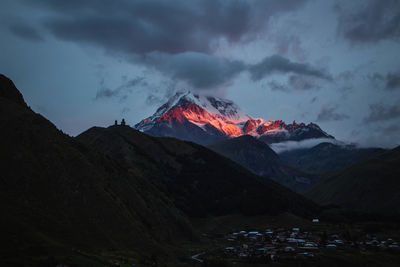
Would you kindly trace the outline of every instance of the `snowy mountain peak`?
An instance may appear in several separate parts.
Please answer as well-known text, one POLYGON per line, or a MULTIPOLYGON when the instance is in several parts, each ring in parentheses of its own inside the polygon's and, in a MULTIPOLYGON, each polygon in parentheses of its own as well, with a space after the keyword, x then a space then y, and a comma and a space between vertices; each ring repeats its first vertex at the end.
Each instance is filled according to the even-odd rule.
POLYGON ((196 94, 189 91, 185 93, 181 93, 179 100, 177 101, 177 105, 181 105, 187 103, 191 103, 195 104, 213 114, 225 119, 237 123, 251 118, 243 112, 234 102, 229 100, 213 96, 196 94))
POLYGON ((171 136, 203 144, 232 137, 244 135, 252 135, 268 143, 290 140, 300 140, 312 138, 334 138, 321 130, 318 125, 311 123, 307 125, 303 123, 297 123, 287 124, 280 120, 266 120, 259 118, 253 118, 246 114, 233 102, 229 100, 213 96, 202 95, 187 91, 176 93, 151 116, 136 124, 135 128, 141 131, 158 136, 171 136))

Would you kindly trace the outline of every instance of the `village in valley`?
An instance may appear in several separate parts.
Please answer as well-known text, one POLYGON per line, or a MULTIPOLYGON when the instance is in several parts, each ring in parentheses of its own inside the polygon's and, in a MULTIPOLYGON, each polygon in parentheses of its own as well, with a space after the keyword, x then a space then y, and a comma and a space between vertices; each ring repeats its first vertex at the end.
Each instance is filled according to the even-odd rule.
POLYGON ((217 237, 212 237, 208 236, 208 238, 218 238, 225 246, 206 252, 196 254, 192 256, 192 260, 202 263, 208 259, 222 259, 234 262, 261 263, 289 261, 292 260, 311 260, 321 256, 325 253, 340 253, 352 251, 381 251, 396 254, 400 252, 399 244, 394 238, 377 236, 373 234, 365 233, 356 237, 352 236, 348 231, 339 231, 336 233, 328 232, 324 230, 320 231, 325 227, 318 227, 319 220, 314 218, 313 222, 315 231, 304 230, 298 227, 283 228, 271 227, 260 230, 252 230, 250 231, 240 230, 217 237))

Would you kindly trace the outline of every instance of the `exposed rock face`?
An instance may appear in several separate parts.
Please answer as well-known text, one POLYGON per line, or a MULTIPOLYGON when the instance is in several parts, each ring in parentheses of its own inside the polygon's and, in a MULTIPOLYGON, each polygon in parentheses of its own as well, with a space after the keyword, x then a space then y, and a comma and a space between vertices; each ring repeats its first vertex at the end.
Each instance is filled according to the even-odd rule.
POLYGON ((321 130, 316 124, 295 123, 287 124, 280 120, 266 120, 259 118, 253 118, 242 112, 236 104, 229 100, 208 96, 202 96, 187 92, 185 93, 177 93, 156 111, 152 116, 145 119, 135 125, 135 128, 143 132, 156 136, 170 136, 195 142, 201 144, 209 144, 218 141, 244 135, 251 135, 267 143, 271 143, 292 140, 297 141, 312 138, 334 138, 321 130))

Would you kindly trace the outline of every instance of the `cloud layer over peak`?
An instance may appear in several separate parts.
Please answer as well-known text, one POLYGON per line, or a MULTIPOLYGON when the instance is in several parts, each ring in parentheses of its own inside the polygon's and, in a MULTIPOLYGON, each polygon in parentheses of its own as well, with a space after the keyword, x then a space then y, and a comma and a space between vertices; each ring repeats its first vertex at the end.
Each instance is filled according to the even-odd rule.
POLYGON ((218 42, 220 38, 224 38, 230 42, 244 42, 254 39, 259 33, 267 28, 270 18, 278 14, 292 11, 304 4, 305 0, 238 0, 234 1, 220 0, 198 0, 190 1, 180 0, 172 1, 160 0, 112 1, 108 0, 88 1, 38 0, 35 5, 49 10, 53 14, 46 19, 45 26, 52 34, 63 40, 93 44, 109 50, 114 50, 127 53, 146 53, 156 51, 174 54, 190 51, 208 53, 213 50, 213 46, 218 42))
POLYGON ((2 0, 0 12, 0 33, 2 37, 0 44, 0 71, 14 80, 33 107, 45 107, 58 127, 74 135, 94 124, 106 125, 122 113, 134 123, 153 113, 159 103, 178 90, 208 90, 200 93, 223 96, 233 100, 249 114, 270 119, 318 121, 322 128, 339 139, 359 142, 390 145, 397 139, 400 119, 394 100, 400 99, 400 41, 400 0, 344 0, 326 1, 292 0, 36 0, 2 0), (368 139, 373 133, 378 136, 387 135, 387 139, 378 138, 368 139))

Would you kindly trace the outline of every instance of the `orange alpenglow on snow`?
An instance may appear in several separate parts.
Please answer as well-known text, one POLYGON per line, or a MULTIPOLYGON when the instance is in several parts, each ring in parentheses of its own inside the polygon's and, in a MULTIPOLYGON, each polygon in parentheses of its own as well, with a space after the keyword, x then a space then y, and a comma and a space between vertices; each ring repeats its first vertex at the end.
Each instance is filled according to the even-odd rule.
POLYGON ((197 105, 193 103, 185 103, 185 104, 171 108, 168 112, 160 116, 157 120, 157 122, 166 122, 170 123, 173 121, 179 122, 183 122, 185 119, 201 127, 202 126, 208 124, 213 126, 224 133, 229 136, 237 136, 241 135, 241 129, 231 121, 226 121, 223 117, 219 117, 214 114, 209 113, 209 112, 197 105))
POLYGON ((237 137, 243 135, 251 135, 258 138, 264 139, 267 143, 288 140, 300 140, 312 138, 334 138, 321 130, 316 124, 311 123, 307 125, 303 123, 297 123, 287 124, 281 120, 265 120, 261 118, 253 118, 242 112, 240 108, 232 101, 212 96, 207 96, 195 94, 188 92, 181 92, 176 94, 157 110, 154 114, 135 125, 135 129, 157 136, 171 136, 200 143, 205 143, 217 140, 221 140, 221 138, 237 137))

